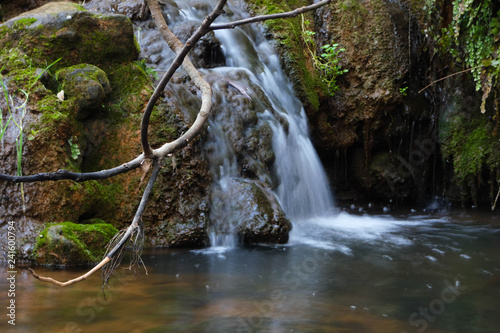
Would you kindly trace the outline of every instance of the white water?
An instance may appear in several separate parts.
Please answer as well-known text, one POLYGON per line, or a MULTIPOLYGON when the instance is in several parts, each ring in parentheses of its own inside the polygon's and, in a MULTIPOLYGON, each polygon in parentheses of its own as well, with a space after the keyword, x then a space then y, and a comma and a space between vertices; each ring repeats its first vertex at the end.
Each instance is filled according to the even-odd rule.
MULTIPOLYGON (((349 245, 341 240, 350 239, 362 239, 368 241, 385 238, 389 242, 402 245, 412 243, 409 239, 399 236, 391 236, 391 232, 402 227, 404 223, 388 218, 349 215, 345 213, 337 213, 327 177, 310 139, 306 116, 300 101, 295 97, 291 82, 283 72, 278 55, 264 36, 258 25, 255 24, 239 28, 214 31, 219 40, 226 58, 226 67, 211 69, 205 73, 235 80, 242 72, 250 81, 261 89, 269 100, 272 108, 259 115, 259 121, 268 123, 273 133, 272 144, 276 159, 272 170, 275 192, 287 216, 293 222, 293 229, 290 236, 290 244, 300 243, 328 249, 336 249, 346 254, 350 253, 349 245), (277 120, 277 115, 288 122, 287 129, 277 120)), ((224 193, 230 180, 239 177, 238 166, 233 149, 223 127, 219 122, 212 120, 209 124, 207 143, 208 157, 215 180, 213 190, 224 193)), ((234 233, 237 222, 231 219, 231 212, 234 207, 233 198, 220 199, 216 195, 211 220, 225 222, 214 226, 210 236, 213 248, 220 249, 233 248, 237 243, 234 233)), ((193 7, 189 1, 179 1, 180 20, 201 21, 208 12, 193 7)), ((222 16, 215 22, 232 21, 249 16, 243 11, 240 1, 229 1, 228 6, 229 18, 222 16)), ((217 108, 229 108, 223 93, 217 108)), ((252 100, 260 98, 250 88, 247 92, 252 100)), ((216 5, 214 1, 208 1, 206 8, 211 9, 216 5)), ((248 86, 248 82, 242 82, 242 86, 248 86)))
MULTIPOLYGON (((273 169, 275 192, 288 218, 296 225, 302 221, 310 221, 314 217, 333 215, 334 209, 333 198, 329 187, 329 183, 320 161, 310 139, 306 116, 300 101, 296 98, 289 78, 283 73, 277 53, 265 38, 257 24, 228 30, 218 30, 214 32, 219 40, 226 59, 227 67, 213 69, 209 72, 224 76, 231 72, 245 71, 252 83, 260 87, 270 101, 272 109, 260 114, 260 121, 268 123, 273 132, 272 145, 276 157, 273 169), (286 130, 275 116, 278 115, 289 123, 286 130)), ((216 180, 215 190, 224 191, 226 183, 230 179, 238 176, 238 169, 234 153, 221 125, 215 121, 210 121, 208 133, 209 160, 216 180)), ((216 246, 234 246, 236 242, 232 234, 235 226, 230 223, 225 226, 216 226, 211 234, 211 245, 216 246)), ((196 9, 187 1, 178 1, 181 20, 201 21, 206 13, 202 10, 196 9)), ((227 10, 232 14, 229 19, 223 16, 219 17, 216 22, 241 19, 248 16, 239 1, 229 1, 227 10)), ((220 209, 211 220, 222 220, 219 216, 231 214, 231 202, 225 202, 218 205, 220 209), (225 211, 219 211, 222 206, 225 211)), ((258 98, 252 91, 248 91, 251 99, 258 98)), ((214 8, 215 2, 209 2, 208 8, 214 8)), ((225 104, 224 96, 218 104, 225 104)))

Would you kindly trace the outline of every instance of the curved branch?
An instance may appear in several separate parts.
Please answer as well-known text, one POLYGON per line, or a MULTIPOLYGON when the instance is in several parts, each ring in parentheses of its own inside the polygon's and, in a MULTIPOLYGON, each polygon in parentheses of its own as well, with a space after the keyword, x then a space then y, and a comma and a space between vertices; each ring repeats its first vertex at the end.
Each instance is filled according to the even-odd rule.
POLYGON ((451 77, 453 76, 477 69, 483 67, 484 67, 484 65, 481 65, 477 66, 470 68, 454 73, 451 74, 436 80, 432 82, 419 91, 417 92, 420 93, 425 90, 432 85, 436 83, 451 77))
POLYGON ((292 11, 281 13, 272 14, 257 16, 249 18, 227 23, 212 25, 209 30, 233 29, 237 26, 252 23, 259 22, 272 19, 277 19, 291 17, 295 17, 302 13, 316 9, 326 5, 332 2, 332 0, 324 0, 312 5, 298 8, 292 11))
MULTIPOLYGON (((163 151, 153 152, 149 144, 148 135, 149 120, 155 104, 159 98, 161 93, 177 69, 182 65, 195 84, 202 92, 202 106, 195 122, 195 124, 200 122, 204 123, 208 117, 211 107, 211 88, 209 84, 204 81, 201 75, 196 69, 187 56, 187 54, 199 39, 208 32, 211 24, 222 12, 227 0, 220 0, 214 9, 204 20, 200 26, 188 40, 184 46, 171 31, 166 23, 157 0, 147 0, 152 16, 163 37, 176 56, 169 68, 158 84, 145 109, 141 124, 141 144, 146 157, 151 157, 158 154, 165 156, 163 151)), ((202 128, 197 125, 198 128, 195 134, 202 128)))
POLYGON ((58 285, 62 287, 68 286, 86 279, 91 275, 101 268, 112 259, 108 258, 110 257, 105 257, 101 262, 86 273, 76 278, 63 282, 61 282, 50 277, 46 277, 40 276, 32 269, 28 267, 28 270, 31 272, 32 276, 39 280, 43 282, 49 282, 58 285))
POLYGON ((32 275, 40 281, 53 283, 62 287, 68 286, 86 279, 91 275, 107 264, 111 264, 116 254, 120 252, 125 243, 129 240, 134 231, 138 226, 141 217, 143 213, 155 182, 159 174, 161 167, 160 163, 157 159, 153 159, 153 171, 144 192, 140 203, 133 220, 119 241, 106 255, 99 264, 98 264, 86 273, 76 278, 63 282, 54 279, 50 277, 45 277, 39 276, 32 268, 28 268, 32 275))
POLYGON ((28 182, 47 181, 70 180, 81 182, 89 180, 100 180, 109 178, 119 174, 125 173, 141 166, 142 163, 145 159, 144 154, 141 154, 133 160, 114 168, 94 172, 82 173, 71 172, 67 170, 59 170, 55 172, 40 173, 38 174, 26 176, 14 176, 0 173, 0 180, 1 180, 19 183, 28 182))

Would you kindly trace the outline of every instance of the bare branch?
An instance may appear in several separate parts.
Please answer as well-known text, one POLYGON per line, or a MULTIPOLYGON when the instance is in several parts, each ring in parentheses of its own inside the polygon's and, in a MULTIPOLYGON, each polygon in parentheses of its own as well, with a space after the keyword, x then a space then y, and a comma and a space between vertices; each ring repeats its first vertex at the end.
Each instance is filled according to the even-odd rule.
MULTIPOLYGON (((139 224, 140 219, 143 213, 155 182, 159 174, 161 168, 159 160, 154 160, 153 163, 154 164, 153 171, 147 185, 136 213, 132 222, 112 249, 108 251, 108 252, 101 262, 86 273, 76 278, 63 282, 54 279, 50 277, 41 277, 30 268, 29 269, 33 276, 43 282, 49 282, 63 287, 68 286, 86 279, 101 268, 105 271, 107 263, 112 267, 111 272, 108 268, 108 272, 112 273, 113 268, 116 268, 120 263, 120 261, 114 260, 116 255, 119 254, 124 245, 130 238, 137 229, 139 224)), ((111 274, 109 274, 105 280, 105 284, 111 274)), ((121 255, 117 257, 121 260, 121 255)))
POLYGON ((232 29, 238 26, 246 24, 264 21, 274 19, 286 18, 291 17, 295 17, 302 13, 316 9, 326 5, 332 2, 332 0, 324 0, 312 5, 298 8, 292 11, 281 13, 257 16, 232 22, 220 24, 217 24, 210 26, 210 30, 232 29))
POLYGON ((205 19, 200 26, 188 40, 184 46, 170 30, 162 14, 157 0, 147 0, 154 20, 163 37, 169 46, 177 55, 164 75, 157 86, 146 107, 141 124, 141 142, 145 156, 159 155, 164 156, 174 150, 185 146, 191 138, 192 132, 195 132, 193 136, 197 134, 208 117, 211 107, 211 87, 202 77, 188 58, 187 54, 197 41, 209 31, 210 25, 222 12, 227 0, 220 0, 214 9, 205 19), (160 150, 153 152, 149 144, 148 137, 148 131, 150 116, 156 102, 159 98, 161 93, 175 72, 182 65, 195 84, 202 92, 202 106, 194 123, 189 130, 190 134, 180 138, 171 143, 167 144, 169 149, 162 147, 160 150))
POLYGON ((446 79, 453 76, 467 72, 479 68, 484 67, 484 65, 480 65, 478 66, 477 66, 460 71, 446 76, 432 82, 419 91, 418 93, 420 93, 425 90, 432 85, 436 83, 446 79))
POLYGON ((69 280, 65 282, 61 282, 50 277, 43 277, 38 275, 33 269, 29 268, 28 269, 34 277, 43 282, 49 282, 58 285, 62 287, 68 286, 86 279, 102 267, 111 260, 109 257, 105 257, 101 262, 86 273, 78 277, 71 280, 69 280))
POLYGON ((70 180, 81 182, 89 180, 100 180, 105 179, 124 173, 128 172, 141 166, 142 163, 145 159, 144 154, 141 154, 133 160, 114 168, 98 171, 97 172, 81 173, 71 172, 67 170, 59 170, 55 172, 40 173, 38 174, 26 176, 13 176, 0 173, 0 180, 1 180, 19 183, 28 182, 47 181, 70 180))

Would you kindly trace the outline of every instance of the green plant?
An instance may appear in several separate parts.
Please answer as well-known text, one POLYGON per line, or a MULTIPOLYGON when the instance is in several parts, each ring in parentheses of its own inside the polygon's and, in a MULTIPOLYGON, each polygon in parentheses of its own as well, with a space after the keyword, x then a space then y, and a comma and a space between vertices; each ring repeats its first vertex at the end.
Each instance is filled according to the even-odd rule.
POLYGON ((68 139, 68 143, 70 147, 71 155, 71 156, 73 160, 77 160, 81 153, 77 142, 73 143, 73 139, 75 139, 76 142, 76 138, 75 137, 71 137, 73 138, 68 139))
POLYGON ((476 90, 483 90, 483 99, 480 109, 485 114, 485 102, 493 88, 499 85, 498 79, 500 74, 500 53, 498 52, 500 39, 500 10, 495 13, 494 8, 497 8, 493 0, 476 1, 472 0, 454 0, 452 4, 453 17, 448 25, 438 29, 442 24, 436 21, 441 20, 440 11, 445 5, 441 0, 426 0, 424 8, 427 16, 426 20, 429 24, 425 31, 436 44, 436 50, 442 53, 448 53, 454 58, 456 62, 471 70, 476 86, 476 90))
MULTIPOLYGON (((3 111, 0 107, 0 140, 2 143, 2 147, 3 145, 3 137, 9 124, 11 120, 11 115, 4 126, 3 121, 3 111)), ((4 93, 4 96, 7 108, 9 115, 11 114, 10 109, 10 104, 8 90, 1 74, 0 74, 0 86, 1 86, 4 93)), ((1 73, 1 69, 0 68, 0 73, 1 73)))
POLYGON ((340 52, 344 52, 346 50, 343 48, 338 48, 338 44, 327 44, 320 47, 324 51, 321 55, 322 61, 319 62, 318 67, 322 71, 323 75, 323 80, 327 85, 331 94, 338 90, 337 77, 348 72, 348 69, 343 69, 339 61, 339 57, 340 52))
POLYGON ((328 88, 328 92, 332 97, 339 88, 337 84, 337 80, 338 76, 347 73, 348 69, 343 69, 340 63, 339 54, 346 50, 343 48, 339 48, 339 44, 327 44, 320 47, 322 53, 318 57, 316 50, 316 44, 314 38, 315 32, 308 30, 309 21, 304 19, 303 14, 301 23, 302 31, 302 38, 312 58, 314 66, 321 74, 321 78, 328 88))
POLYGON ((156 70, 152 67, 147 66, 145 58, 140 60, 136 61, 136 63, 140 69, 144 71, 148 76, 152 77, 156 80, 158 80, 158 74, 156 70))
MULTIPOLYGON (((33 69, 30 62, 26 71, 27 79, 27 88, 23 89, 19 88, 18 91, 24 95, 21 101, 20 105, 11 105, 10 101, 11 99, 8 88, 3 79, 3 77, 0 73, 0 84, 4 93, 4 97, 6 101, 7 107, 9 114, 9 119, 4 127, 3 122, 3 118, 1 124, 1 135, 0 139, 2 139, 11 121, 12 121, 19 131, 15 144, 16 148, 17 176, 22 176, 22 157, 24 137, 24 119, 26 115, 28 107, 28 102, 33 88, 47 70, 61 59, 58 59, 47 67, 36 76, 36 68, 33 69), (17 120, 14 114, 18 115, 17 120)), ((23 183, 21 183, 20 188, 23 205, 23 211, 25 211, 24 188, 23 183)), ((0 118, 2 113, 0 112, 0 118)))
POLYGON ((400 95, 407 96, 408 92, 407 94, 408 86, 405 87, 399 88, 399 92, 402 94, 400 95))

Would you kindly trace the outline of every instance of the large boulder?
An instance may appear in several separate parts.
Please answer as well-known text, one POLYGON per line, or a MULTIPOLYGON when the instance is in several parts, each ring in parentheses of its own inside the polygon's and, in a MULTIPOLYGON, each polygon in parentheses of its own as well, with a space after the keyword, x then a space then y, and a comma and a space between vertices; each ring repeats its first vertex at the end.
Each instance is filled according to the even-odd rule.
POLYGON ((218 184, 214 191, 213 197, 215 209, 213 211, 211 217, 215 224, 213 231, 218 234, 229 234, 233 233, 238 235, 241 242, 246 244, 265 243, 271 244, 287 242, 289 233, 292 227, 290 221, 286 218, 276 197, 270 189, 260 182, 238 178, 224 178, 218 184))
POLYGON ((31 60, 31 65, 43 67, 60 59, 56 67, 63 67, 83 63, 98 65, 113 62, 117 63, 130 61, 137 58, 139 51, 135 42, 132 23, 125 15, 100 15, 87 12, 82 6, 68 2, 52 2, 34 10, 24 13, 17 17, 13 18, 0 26, 0 37, 9 48, 17 48, 31 60))

